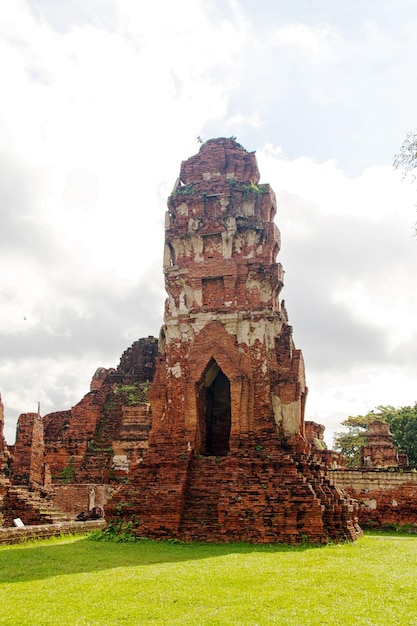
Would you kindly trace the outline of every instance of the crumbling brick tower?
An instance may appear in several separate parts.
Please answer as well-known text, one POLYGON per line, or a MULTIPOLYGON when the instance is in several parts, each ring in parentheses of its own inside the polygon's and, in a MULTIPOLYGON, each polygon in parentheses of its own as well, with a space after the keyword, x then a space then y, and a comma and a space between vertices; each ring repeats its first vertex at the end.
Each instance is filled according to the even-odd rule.
POLYGON ((360 531, 352 522, 353 505, 332 486, 320 461, 309 454, 310 448, 304 436, 304 408, 306 391, 302 353, 295 349, 284 306, 278 302, 283 282, 283 269, 276 261, 280 246, 280 234, 274 222, 276 199, 270 185, 260 184, 255 154, 246 152, 234 139, 219 138, 205 142, 197 155, 182 163, 180 177, 168 201, 164 269, 167 300, 154 381, 149 396, 152 407, 152 423, 148 453, 127 487, 120 491, 113 502, 113 514, 122 512, 126 520, 134 514, 140 535, 208 541, 299 542, 305 538, 315 542, 355 537, 360 531))

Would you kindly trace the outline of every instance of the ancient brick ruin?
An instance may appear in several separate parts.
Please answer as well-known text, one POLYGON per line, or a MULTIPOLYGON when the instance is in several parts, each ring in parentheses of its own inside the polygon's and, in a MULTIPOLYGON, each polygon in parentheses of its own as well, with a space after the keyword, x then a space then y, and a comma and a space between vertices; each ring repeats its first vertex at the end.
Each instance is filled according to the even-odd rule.
POLYGON ((151 421, 146 392, 154 375, 157 342, 154 337, 137 340, 122 356, 118 368, 107 370, 103 368, 98 369, 92 379, 89 393, 76 405, 70 410, 58 412, 47 415, 43 418, 45 445, 45 462, 54 480, 69 479, 73 482, 107 484, 118 472, 140 462, 146 450, 151 421))
MULTIPOLYGON (((0 397, 0 525, 6 530, 18 516, 28 525, 63 523, 95 505, 105 506, 106 517, 134 521, 137 534, 156 538, 175 537, 183 540, 273 542, 324 541, 356 538, 361 532, 355 516, 368 527, 389 523, 417 525, 417 475, 394 448, 388 426, 378 423, 370 428, 361 470, 345 470, 341 456, 326 448, 322 425, 303 420, 307 392, 302 354, 295 348, 285 308, 279 297, 283 282, 283 271, 276 259, 280 246, 279 232, 273 221, 277 202, 269 185, 260 184, 255 155, 244 150, 235 140, 225 138, 208 141, 195 156, 182 164, 180 176, 169 199, 166 220, 166 239, 163 265, 167 295, 164 323, 158 340, 152 337, 140 339, 124 352, 116 369, 98 368, 91 382, 90 391, 73 408, 43 416, 26 412, 19 417, 16 443, 8 448, 3 437, 4 412, 0 397)), ((12 540, 3 532, 4 541, 12 540)))
POLYGON ((274 222, 276 199, 270 185, 260 183, 255 154, 246 152, 235 140, 222 138, 205 142, 198 154, 182 164, 179 178, 167 204, 164 264, 165 284, 168 295, 153 385, 148 395, 153 412, 148 451, 141 465, 131 472, 129 485, 120 489, 110 503, 109 513, 137 520, 137 534, 155 538, 176 537, 185 540, 219 541, 290 542, 353 539, 361 532, 355 524, 353 503, 333 486, 320 459, 312 454, 304 432, 304 406, 307 392, 301 351, 295 348, 285 309, 278 299, 283 283, 283 269, 276 259, 280 246, 280 234, 274 222))
MULTIPOLYGON (((120 480, 124 480, 130 469, 141 461, 148 447, 148 438, 151 422, 147 391, 154 374, 158 340, 152 337, 140 339, 124 352, 117 369, 98 368, 92 380, 89 393, 72 409, 49 414, 42 417, 36 413, 26 413, 19 416, 15 444, 8 449, 1 435, 0 440, 0 460, 2 467, 0 474, 0 510, 3 515, 3 524, 11 526, 15 517, 20 517, 25 524, 40 524, 71 520, 80 512, 92 508, 92 499, 95 505, 105 506, 120 480)), ((0 402, 0 418, 3 418, 3 406, 0 402)))

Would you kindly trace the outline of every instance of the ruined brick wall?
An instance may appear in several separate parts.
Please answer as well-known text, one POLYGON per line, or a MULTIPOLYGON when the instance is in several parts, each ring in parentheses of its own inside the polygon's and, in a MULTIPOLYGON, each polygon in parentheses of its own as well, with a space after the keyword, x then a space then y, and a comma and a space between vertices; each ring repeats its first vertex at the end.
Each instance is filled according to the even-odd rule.
POLYGON ((44 433, 42 419, 38 413, 24 413, 19 416, 17 424, 17 429, 16 440, 13 450, 13 461, 12 465, 13 475, 13 482, 16 484, 24 484, 36 486, 43 486, 44 474, 44 433))
POLYGON ((149 381, 151 383, 154 377, 158 343, 156 338, 149 336, 150 337, 140 339, 134 342, 129 348, 125 350, 121 357, 119 365, 116 371, 117 376, 122 377, 125 383, 137 381, 142 382, 149 381))
POLYGON ((126 476, 131 465, 139 463, 147 449, 147 441, 151 423, 151 417, 145 391, 154 375, 157 346, 157 340, 152 337, 139 339, 123 353, 117 369, 98 368, 92 379, 89 393, 69 411, 55 412, 44 417, 45 435, 45 462, 49 467, 54 483, 65 481, 107 483, 111 480, 126 476))
POLYGON ((108 368, 99 367, 96 371, 92 378, 90 385, 90 391, 96 391, 100 389, 106 381, 107 377, 115 373, 117 371, 113 368, 106 369, 108 368))
POLYGON ((327 468, 336 469, 344 467, 346 463, 344 457, 339 453, 328 449, 324 439, 324 433, 325 429, 324 425, 319 424, 313 421, 305 421, 305 436, 310 445, 312 450, 316 456, 318 456, 327 468))
POLYGON ((2 401, 1 392, 0 394, 0 477, 3 473, 3 475, 8 474, 7 464, 9 460, 10 455, 8 447, 6 441, 4 437, 4 406, 2 401))
POLYGON ((63 469, 69 464, 70 454, 65 445, 65 438, 71 416, 71 410, 55 412, 45 415, 43 419, 44 429, 45 455, 45 463, 48 467, 49 471, 53 477, 59 475, 63 469))
POLYGON ((75 475, 81 466, 90 444, 93 439, 103 412, 103 407, 112 388, 104 386, 90 392, 76 405, 69 411, 57 412, 44 416, 45 434, 45 463, 48 465, 53 478, 68 478, 71 467, 75 475))
POLYGON ((324 437, 325 426, 317 423, 313 421, 305 421, 305 435, 308 442, 317 450, 326 450, 327 446, 325 442, 324 437))
POLYGON ((131 474, 129 486, 122 487, 109 504, 109 514, 116 516, 121 509, 126 520, 133 514, 139 523, 138 534, 154 537, 175 537, 211 541, 300 542, 306 537, 316 542, 356 537, 360 531, 355 526, 353 503, 333 487, 319 458, 313 455, 304 434, 304 410, 307 391, 302 353, 295 348, 285 308, 278 298, 283 284, 283 269, 276 259, 280 246, 280 234, 274 222, 276 199, 270 185, 260 184, 256 158, 232 139, 208 140, 196 155, 181 165, 180 177, 168 202, 163 266, 167 298, 154 379, 149 395, 153 412, 148 454, 131 474))
POLYGON ((364 470, 339 470, 330 472, 331 477, 337 486, 343 488, 350 496, 359 502, 359 523, 365 528, 373 528, 393 524, 400 526, 410 524, 417 526, 417 473, 411 471, 375 469, 364 470))
POLYGON ((130 470, 141 462, 148 449, 148 441, 151 424, 151 418, 150 407, 147 403, 131 406, 122 406, 122 410, 121 425, 117 435, 112 440, 113 455, 112 462, 112 478, 117 477, 121 478, 128 476, 130 470))

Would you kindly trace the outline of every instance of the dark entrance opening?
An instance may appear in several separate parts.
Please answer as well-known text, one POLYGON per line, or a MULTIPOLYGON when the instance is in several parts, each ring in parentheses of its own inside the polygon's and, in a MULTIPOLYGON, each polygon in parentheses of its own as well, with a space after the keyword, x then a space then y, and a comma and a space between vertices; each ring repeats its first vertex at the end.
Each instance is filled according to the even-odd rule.
POLYGON ((205 431, 204 453, 211 456, 224 456, 228 454, 229 450, 229 442, 231 426, 231 410, 230 381, 222 371, 214 360, 212 360, 203 380, 203 413, 205 417, 205 431))

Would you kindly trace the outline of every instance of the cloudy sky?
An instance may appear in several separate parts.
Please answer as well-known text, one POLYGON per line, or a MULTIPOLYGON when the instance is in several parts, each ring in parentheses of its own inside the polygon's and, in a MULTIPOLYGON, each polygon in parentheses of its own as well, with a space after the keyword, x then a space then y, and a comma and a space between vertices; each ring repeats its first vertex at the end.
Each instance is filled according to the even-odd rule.
POLYGON ((416 0, 161 0, 18 0, 0 3, 0 386, 5 409, 7 441, 13 443, 18 414, 41 407, 41 413, 70 408, 86 393, 97 366, 116 367, 123 351, 139 337, 158 334, 162 322, 164 294, 162 273, 163 225, 166 201, 183 161, 198 151, 197 137, 235 136, 246 149, 256 151, 263 182, 270 182, 278 197, 277 223, 283 236, 280 260, 286 271, 284 296, 297 347, 303 349, 309 388, 306 417, 325 424, 328 442, 342 420, 385 404, 403 406, 417 401, 417 242, 412 235, 416 214, 417 188, 392 169, 392 162, 408 131, 417 127, 417 36, 416 0))

